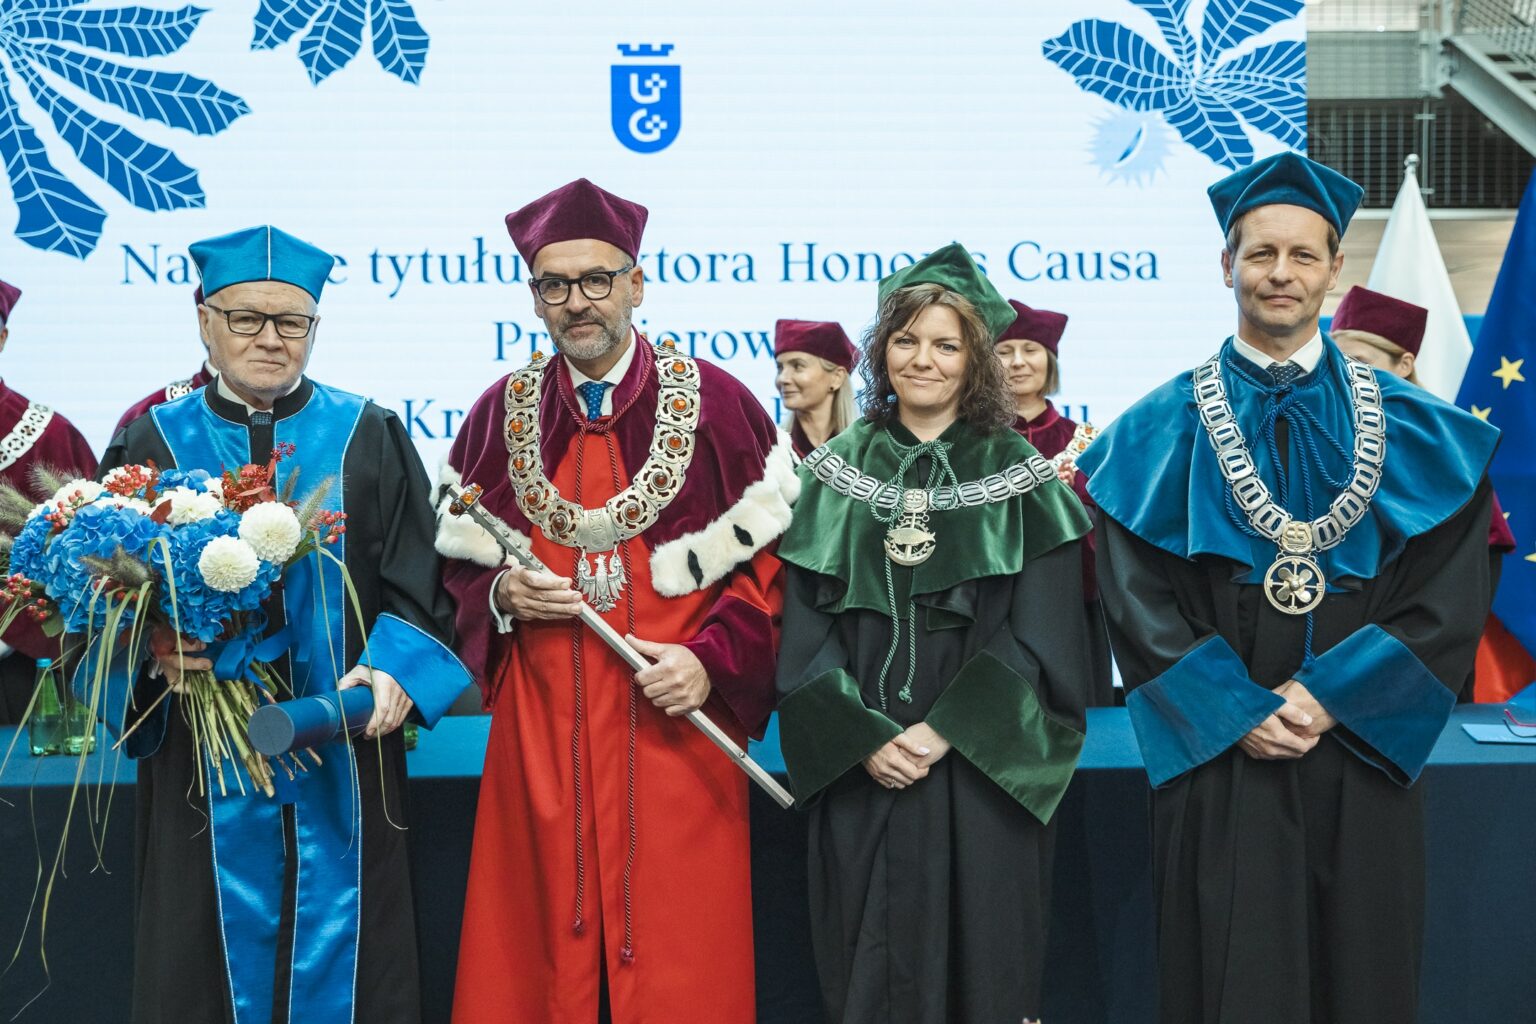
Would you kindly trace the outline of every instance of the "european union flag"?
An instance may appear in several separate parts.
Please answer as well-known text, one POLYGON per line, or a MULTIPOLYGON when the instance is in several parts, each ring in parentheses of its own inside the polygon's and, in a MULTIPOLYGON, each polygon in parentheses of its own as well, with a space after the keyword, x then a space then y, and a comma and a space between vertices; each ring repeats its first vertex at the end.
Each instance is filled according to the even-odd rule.
POLYGON ((1506 557, 1493 612, 1528 654, 1536 652, 1536 178, 1534 174, 1523 198, 1508 247, 1458 397, 1458 404, 1501 429, 1503 436, 1489 472, 1518 544, 1515 553, 1506 557))

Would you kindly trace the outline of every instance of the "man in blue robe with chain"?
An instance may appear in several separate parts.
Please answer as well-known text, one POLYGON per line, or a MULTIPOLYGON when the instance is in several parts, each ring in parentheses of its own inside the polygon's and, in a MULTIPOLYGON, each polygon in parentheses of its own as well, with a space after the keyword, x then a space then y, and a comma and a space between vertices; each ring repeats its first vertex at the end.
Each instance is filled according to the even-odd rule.
MULTIPOLYGON (((277 464, 276 490, 301 469, 295 496, 302 500, 330 479, 322 509, 346 515, 346 531, 328 551, 348 567, 356 602, 332 559, 306 559, 290 567, 265 614, 294 638, 276 666, 296 696, 365 684, 372 688, 376 710, 363 738, 323 748, 323 759, 272 798, 239 792, 199 794, 194 739, 174 696, 144 718, 126 746, 138 761, 133 1022, 412 1022, 421 1016, 414 914, 406 847, 405 764, 400 726, 410 714, 431 727, 471 679, 448 647, 453 609, 439 587, 428 479, 398 417, 365 399, 315 382, 304 375, 320 322, 316 307, 334 261, 329 253, 267 225, 192 244, 205 295, 198 314, 219 376, 209 386, 151 409, 117 434, 101 470, 153 460, 158 467, 220 471, 268 461, 279 446, 293 446, 293 456, 277 464)), ((137 720, 169 684, 175 693, 183 671, 213 669, 209 656, 177 656, 173 637, 152 641, 158 671, 139 674, 130 716, 137 720)), ((110 693, 102 707, 123 707, 110 693)))
POLYGON ((1319 311, 1343 264, 1338 244, 1362 195, 1354 182, 1299 155, 1285 152, 1218 181, 1209 191, 1226 240, 1221 266, 1238 306, 1237 330, 1205 364, 1164 384, 1121 416, 1078 461, 1102 514, 1098 573, 1132 720, 1153 787, 1155 883, 1159 910, 1160 1020, 1172 1024, 1410 1024, 1417 1019, 1425 882, 1422 792, 1414 786, 1472 663, 1488 604, 1487 526, 1492 496, 1484 473, 1497 441, 1496 429, 1387 373, 1350 362, 1319 328, 1319 311))

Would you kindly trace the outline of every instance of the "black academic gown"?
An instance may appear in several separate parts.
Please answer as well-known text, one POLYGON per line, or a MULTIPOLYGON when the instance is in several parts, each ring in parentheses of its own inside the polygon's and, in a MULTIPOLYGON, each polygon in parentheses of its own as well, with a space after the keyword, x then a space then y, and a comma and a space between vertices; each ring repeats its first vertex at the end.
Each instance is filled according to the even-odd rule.
MULTIPOLYGON (((885 790, 858 764, 843 773, 809 806, 809 878, 813 944, 828 1020, 848 1024, 935 1024, 1021 1020, 1038 1016, 1052 877, 1053 826, 1041 822, 955 748, 925 778, 904 790, 885 790)), ((1080 590, 1081 553, 1075 540, 1027 562, 1019 574, 978 579, 917 600, 917 662, 911 704, 894 697, 907 672, 904 642, 891 669, 887 715, 903 728, 924 720, 960 669, 984 649, 1001 651, 1031 679, 1050 716, 1082 731, 1091 646, 1080 590)), ((818 591, 832 581, 789 564, 779 674, 781 693, 837 665, 859 681, 866 706, 880 708, 877 682, 891 645, 891 619, 863 608, 832 616, 818 609, 818 591)), ((897 569, 898 602, 904 600, 903 570, 897 569)))
MULTIPOLYGON (((234 1020, 225 942, 234 950, 246 940, 221 910, 210 838, 208 800, 197 796, 191 733, 173 707, 160 748, 138 762, 133 995, 131 1017, 134 1024, 217 1024, 234 1020)), ((260 965, 238 964, 237 971, 270 970, 274 1023, 338 1019, 350 999, 355 1022, 415 1022, 421 1014, 415 917, 407 854, 406 770, 401 730, 374 741, 353 741, 360 820, 360 919, 355 938, 355 979, 349 992, 332 993, 340 1009, 320 1010, 289 994, 294 972, 314 969, 295 948, 298 872, 323 869, 299 855, 306 839, 291 804, 281 809, 282 891, 274 961, 260 965)), ((316 435, 297 438, 302 495, 327 474, 326 458, 339 460, 342 507, 348 510, 345 556, 366 623, 387 612, 422 633, 422 661, 438 658, 432 643, 451 636, 452 610, 439 586, 429 482, 397 416, 362 400, 341 404, 358 411, 350 433, 330 431, 337 424, 315 423, 316 435)), ((189 421, 249 436, 242 457, 257 463, 269 459, 285 419, 303 411, 317 388, 307 378, 260 423, 211 386, 136 420, 119 433, 104 456, 101 471, 151 459, 163 469, 177 465, 158 420, 175 432, 177 410, 189 421), (194 419, 186 403, 205 403, 213 417, 198 409, 194 419)), ((432 723, 447 703, 430 695, 427 679, 391 668, 432 723)), ((358 663, 363 642, 348 608, 343 671, 358 663)), ((331 743, 321 755, 345 763, 342 747, 331 743)), ((310 933, 336 926, 328 918, 297 930, 310 933)), ((469 677, 440 673, 461 689, 469 677)), ((279 619, 282 611, 269 601, 268 614, 279 619)), ((285 679, 291 678, 286 657, 279 666, 285 679)))
MULTIPOLYGON (((1154 792, 1154 875, 1159 912, 1160 1020, 1165 1024, 1410 1024, 1417 1019, 1425 891, 1422 789, 1406 786, 1386 760, 1340 725, 1300 760, 1256 761, 1234 746, 1154 792)), ((1235 583, 1236 564, 1214 556, 1187 560, 1154 547, 1105 516, 1098 531, 1100 582, 1116 657, 1128 692, 1160 676, 1203 641, 1219 635, 1242 660, 1253 682, 1271 689, 1293 678, 1302 660, 1305 619, 1272 610, 1258 586, 1235 583)), ((1461 512, 1415 539, 1377 576, 1346 593, 1330 594, 1315 613, 1314 650, 1321 655, 1369 623, 1388 630, 1452 693, 1465 679, 1487 609, 1490 489, 1485 481, 1461 512)))

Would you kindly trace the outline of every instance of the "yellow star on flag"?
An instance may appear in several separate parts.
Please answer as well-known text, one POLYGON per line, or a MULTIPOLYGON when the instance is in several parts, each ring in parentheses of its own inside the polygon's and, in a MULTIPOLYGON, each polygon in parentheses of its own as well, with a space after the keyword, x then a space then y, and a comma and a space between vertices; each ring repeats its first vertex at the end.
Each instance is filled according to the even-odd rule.
POLYGON ((1536 563, 1536 551, 1531 554, 1525 556, 1524 560, 1531 562, 1536 563))
POLYGON ((1473 415, 1486 422, 1491 412, 1491 407, 1479 407, 1473 404, 1470 410, 1473 415))
POLYGON ((1505 390, 1515 381, 1524 382, 1526 379, 1521 372, 1524 358, 1512 361, 1505 357, 1500 355, 1501 367, 1491 374, 1500 379, 1505 390))

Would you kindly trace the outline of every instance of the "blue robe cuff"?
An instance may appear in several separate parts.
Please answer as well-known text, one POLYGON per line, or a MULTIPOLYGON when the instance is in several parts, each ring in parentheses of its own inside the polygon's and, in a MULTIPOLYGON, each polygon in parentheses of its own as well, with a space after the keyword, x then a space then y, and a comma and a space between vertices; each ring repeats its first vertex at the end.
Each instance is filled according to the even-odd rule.
POLYGON ((1375 624, 1362 627, 1295 674, 1325 709, 1348 731, 1339 731, 1336 737, 1361 758, 1385 770, 1398 784, 1409 785, 1417 779, 1455 704, 1454 694, 1397 638, 1375 624))
POLYGON ((365 663, 394 677, 412 700, 415 706, 413 713, 427 728, 431 729, 471 682, 470 673, 448 647, 435 637, 394 614, 384 613, 379 615, 369 636, 365 663))
POLYGON ((1281 697, 1251 681, 1244 663, 1221 636, 1213 636, 1192 649, 1158 677, 1132 690, 1127 699, 1127 707, 1151 784, 1156 788, 1224 753, 1285 703, 1281 697))
MULTIPOLYGON (((150 682, 144 678, 141 665, 129 665, 126 649, 113 651, 108 640, 98 638, 79 661, 71 682, 76 699, 90 706, 115 740, 141 719, 145 719, 134 731, 122 748, 131 759, 152 756, 163 743, 167 730, 170 707, 177 698, 169 694, 149 711, 165 685, 163 681, 150 682), (103 656, 112 658, 107 666, 100 665, 103 656)), ((142 647, 147 652, 147 636, 142 647)))

